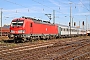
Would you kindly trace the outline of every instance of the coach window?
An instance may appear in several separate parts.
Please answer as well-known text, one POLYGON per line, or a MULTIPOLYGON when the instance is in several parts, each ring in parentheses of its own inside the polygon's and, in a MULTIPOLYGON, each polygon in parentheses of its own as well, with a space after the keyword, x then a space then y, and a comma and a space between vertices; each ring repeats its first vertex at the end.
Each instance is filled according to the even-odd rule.
POLYGON ((62 32, 62 27, 61 30, 62 32))
POLYGON ((31 22, 30 27, 32 27, 32 23, 31 22))
POLYGON ((64 30, 65 32, 65 27, 64 30))
POLYGON ((68 29, 67 30, 68 32, 68 29))

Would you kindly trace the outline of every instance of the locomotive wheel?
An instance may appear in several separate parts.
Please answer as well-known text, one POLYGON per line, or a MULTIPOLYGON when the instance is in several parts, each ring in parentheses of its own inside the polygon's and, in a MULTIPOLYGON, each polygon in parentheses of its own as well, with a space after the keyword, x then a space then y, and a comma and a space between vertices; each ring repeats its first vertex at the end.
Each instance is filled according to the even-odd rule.
POLYGON ((23 43, 26 41, 22 40, 22 44, 23 43))
POLYGON ((24 43, 26 40, 27 39, 22 39, 22 43, 24 43))
POLYGON ((15 40, 14 39, 14 43, 17 43, 19 41, 15 40))

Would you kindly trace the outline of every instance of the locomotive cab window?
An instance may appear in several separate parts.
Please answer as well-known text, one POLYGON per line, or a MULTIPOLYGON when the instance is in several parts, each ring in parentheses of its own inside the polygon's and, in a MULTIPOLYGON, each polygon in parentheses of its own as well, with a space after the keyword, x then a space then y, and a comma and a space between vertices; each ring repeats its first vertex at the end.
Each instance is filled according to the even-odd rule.
POLYGON ((11 25, 14 26, 23 26, 23 21, 12 21, 11 25))
POLYGON ((32 27, 32 23, 30 23, 30 27, 32 27))

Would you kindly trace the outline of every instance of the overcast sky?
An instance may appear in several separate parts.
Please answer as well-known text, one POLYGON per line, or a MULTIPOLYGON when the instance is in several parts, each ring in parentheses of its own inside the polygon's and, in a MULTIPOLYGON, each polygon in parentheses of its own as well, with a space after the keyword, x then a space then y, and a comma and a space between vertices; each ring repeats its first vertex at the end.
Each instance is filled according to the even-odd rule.
POLYGON ((35 18, 43 20, 45 20, 49 21, 49 18, 44 14, 52 14, 51 17, 52 17, 51 22, 53 22, 53 10, 55 10, 55 23, 63 24, 64 25, 68 25, 68 24, 70 20, 70 3, 72 3, 71 6, 71 17, 73 18, 73 22, 76 22, 76 26, 80 25, 79 24, 79 20, 80 22, 81 27, 82 25, 82 21, 85 21, 86 24, 86 15, 87 17, 87 23, 88 21, 87 25, 90 26, 90 10, 89 12, 90 8, 90 0, 0 0, 0 8, 4 8, 2 10, 3 14, 2 15, 3 25, 6 24, 10 24, 12 19, 14 18, 18 18, 23 16, 35 18))

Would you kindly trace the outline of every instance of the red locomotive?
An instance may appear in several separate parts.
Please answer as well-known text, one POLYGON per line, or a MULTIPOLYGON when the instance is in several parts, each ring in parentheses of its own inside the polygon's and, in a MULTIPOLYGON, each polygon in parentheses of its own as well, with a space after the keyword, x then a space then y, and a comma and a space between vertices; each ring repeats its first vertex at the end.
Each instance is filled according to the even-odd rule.
POLYGON ((43 21, 38 19, 38 20, 33 18, 27 17, 23 17, 21 18, 17 18, 13 20, 12 21, 10 27, 10 34, 9 36, 8 34, 9 38, 14 38, 15 42, 20 41, 24 42, 25 41, 29 40, 32 41, 32 39, 37 39, 35 40, 40 39, 48 39, 55 38, 68 37, 72 37, 82 35, 86 35, 86 31, 80 28, 72 27, 71 26, 71 31, 70 30, 70 26, 63 25, 57 24, 53 24, 47 21, 43 21), (83 34, 82 32, 83 30, 83 34), (71 32, 71 34, 69 33, 71 32))
POLYGON ((10 34, 9 38, 13 37, 15 41, 19 41, 19 40, 23 42, 27 40, 38 39, 49 39, 53 37, 56 37, 58 34, 58 26, 54 24, 49 23, 51 22, 46 21, 38 20, 40 19, 37 20, 33 18, 27 17, 23 17, 21 18, 17 18, 13 20, 12 21, 10 27, 10 34))

